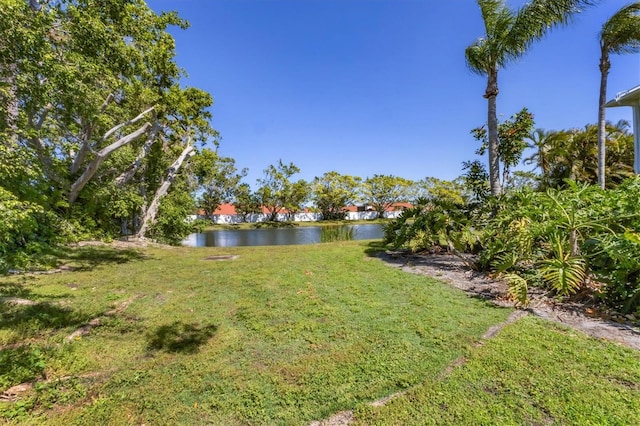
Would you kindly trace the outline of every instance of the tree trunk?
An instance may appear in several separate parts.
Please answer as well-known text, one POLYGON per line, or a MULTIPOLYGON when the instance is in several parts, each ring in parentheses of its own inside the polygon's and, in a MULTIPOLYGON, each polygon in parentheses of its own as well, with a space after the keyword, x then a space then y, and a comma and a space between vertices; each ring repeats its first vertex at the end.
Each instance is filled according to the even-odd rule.
POLYGON ((606 180, 605 179, 606 167, 605 163, 606 157, 606 111, 605 106, 606 100, 607 82, 610 65, 607 48, 602 45, 601 52, 600 66, 601 76, 598 110, 598 183, 601 189, 605 189, 606 180))
POLYGON ((569 234, 569 238, 571 254, 572 257, 576 257, 580 255, 580 253, 578 241, 578 235, 577 230, 573 229, 571 229, 569 234))
POLYGON ((185 160, 189 158, 194 150, 193 145, 190 140, 188 144, 180 155, 169 168, 167 175, 155 194, 143 217, 142 222, 136 236, 138 238, 145 238, 145 235, 149 227, 155 220, 159 207, 161 199, 167 194, 181 167, 185 160))
POLYGON ((98 152, 95 157, 86 168, 84 172, 73 184, 70 189, 68 200, 69 205, 73 204, 76 200, 80 192, 93 176, 94 176, 102 162, 112 153, 116 150, 126 145, 139 137, 145 133, 150 125, 148 122, 137 130, 121 138, 117 141, 98 152))
POLYGON ((127 184, 140 169, 143 163, 142 162, 149 152, 151 147, 152 146, 159 131, 160 126, 156 119, 150 132, 137 157, 121 175, 116 178, 115 182, 118 187, 122 187, 127 184))
POLYGON ((489 176, 491 193, 495 196, 501 195, 502 189, 500 179, 500 167, 498 151, 499 144, 498 137, 498 124, 496 104, 496 100, 498 93, 497 76, 498 78, 497 70, 489 71, 487 87, 484 97, 488 100, 488 115, 487 119, 488 135, 489 176))

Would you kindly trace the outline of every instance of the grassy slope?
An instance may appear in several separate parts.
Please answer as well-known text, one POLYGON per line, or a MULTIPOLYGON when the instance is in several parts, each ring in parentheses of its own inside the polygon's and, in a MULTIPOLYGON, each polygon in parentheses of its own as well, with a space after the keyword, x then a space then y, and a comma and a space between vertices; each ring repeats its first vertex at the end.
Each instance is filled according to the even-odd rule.
POLYGON ((289 247, 149 249, 143 252, 88 248, 71 253, 82 270, 49 276, 0 278, 0 295, 22 297, 48 303, 35 306, 0 305, 0 345, 30 341, 29 347, 0 350, 0 390, 42 374, 48 379, 72 376, 64 381, 44 384, 18 404, 0 403, 0 412, 17 423, 34 424, 304 424, 356 406, 363 423, 425 423, 435 414, 455 424, 476 418, 512 421, 550 417, 571 421, 584 404, 596 406, 586 391, 597 381, 599 392, 594 394, 600 405, 619 404, 621 423, 640 418, 630 407, 640 406, 639 390, 627 383, 639 383, 640 358, 637 353, 602 344, 534 321, 519 321, 481 349, 473 346, 488 327, 505 319, 511 311, 490 306, 428 278, 405 274, 369 257, 364 243, 352 242, 289 247), (63 344, 64 338, 82 324, 126 301, 132 302, 125 309, 106 319, 88 336, 63 344), (418 385, 410 397, 401 398, 382 410, 365 409, 365 403, 405 388, 418 385), (444 380, 436 380, 448 364, 464 354, 470 361, 444 380), (202 259, 218 254, 238 254, 239 259, 222 262, 202 259), (602 365, 612 371, 611 380, 600 380, 595 370, 602 365), (570 382, 557 372, 569 370, 570 382), (546 399, 565 401, 550 407, 546 399), (580 385, 585 392, 573 392, 580 385), (465 408, 470 401, 476 409, 465 408))
POLYGON ((529 425, 552 424, 593 425, 640 425, 640 357, 638 353, 604 341, 587 338, 581 334, 533 317, 525 317, 501 331, 497 337, 482 347, 470 351, 464 364, 445 377, 429 379, 406 394, 380 409, 362 405, 357 413, 359 424, 436 425, 484 425, 507 424, 529 425))

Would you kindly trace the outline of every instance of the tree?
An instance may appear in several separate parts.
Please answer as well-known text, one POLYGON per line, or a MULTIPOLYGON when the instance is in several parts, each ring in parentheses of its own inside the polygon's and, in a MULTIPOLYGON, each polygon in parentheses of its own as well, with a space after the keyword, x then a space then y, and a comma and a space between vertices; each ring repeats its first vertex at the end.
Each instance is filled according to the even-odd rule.
MULTIPOLYGON (((535 154, 529 159, 532 163, 537 162, 541 174, 539 178, 540 184, 539 189, 562 188, 566 186, 565 180, 572 180, 583 183, 598 184, 598 125, 588 125, 583 128, 544 132, 545 137, 537 141, 538 151, 544 155, 535 154), (544 167, 540 162, 544 161, 544 167)), ((606 130, 607 151, 611 154, 606 157, 605 173, 609 178, 606 186, 614 186, 633 175, 633 136, 629 130, 629 124, 623 120, 615 124, 607 123, 606 130)))
POLYGON ((372 177, 365 180, 362 186, 363 197, 363 201, 371 205, 378 214, 378 218, 382 218, 385 212, 394 204, 400 202, 407 202, 410 197, 409 190, 414 182, 409 180, 391 175, 379 175, 377 174, 372 177))
POLYGON ((595 1, 585 0, 532 0, 516 11, 511 10, 503 0, 478 0, 485 27, 485 36, 478 39, 468 47, 465 52, 467 65, 471 71, 488 78, 484 96, 488 103, 487 127, 488 131, 489 176, 491 193, 496 196, 501 194, 499 154, 498 153, 498 124, 496 104, 498 93, 498 71, 525 54, 534 42, 544 37, 549 29, 555 26, 567 24, 571 16, 585 6, 591 5, 595 1))
POLYGON ((176 64, 173 38, 166 30, 170 25, 186 28, 187 24, 174 13, 155 14, 142 0, 51 0, 38 5, 38 1, 5 0, 0 11, 0 29, 3 35, 0 45, 0 132, 4 145, 0 153, 0 169, 17 170, 7 164, 17 158, 28 161, 29 167, 3 183, 21 201, 35 201, 43 208, 83 231, 100 235, 116 236, 120 229, 132 229, 142 236, 162 211, 162 199, 169 194, 173 183, 185 179, 187 161, 197 149, 196 144, 216 137, 217 133, 209 125, 212 96, 197 89, 180 87, 179 82, 182 72, 176 64))
POLYGON ((284 208, 288 213, 289 220, 294 220, 296 214, 303 210, 306 203, 309 199, 311 192, 310 184, 306 180, 302 179, 292 183, 290 191, 284 202, 284 208))
POLYGON ((551 137, 551 132, 541 128, 538 128, 528 136, 529 142, 526 147, 535 150, 533 154, 523 160, 523 164, 528 165, 533 164, 540 172, 541 180, 540 185, 543 189, 549 186, 546 180, 549 172, 550 163, 549 165, 548 150, 549 148, 547 138, 551 137))
MULTIPOLYGON (((149 226, 155 221, 161 199, 165 197, 179 173, 182 166, 195 152, 195 142, 205 142, 209 136, 216 133, 211 129, 209 122, 212 115, 205 109, 214 102, 209 94, 198 89, 192 88, 183 89, 173 86, 168 95, 167 105, 173 108, 164 116, 168 123, 164 130, 165 137, 171 142, 170 146, 178 156, 164 173, 156 177, 157 186, 153 197, 146 207, 140 226, 136 235, 140 238, 144 237, 149 226)), ((168 158, 176 158, 172 156, 168 158)))
POLYGON ((238 172, 235 166, 235 160, 228 157, 220 157, 216 152, 209 149, 204 149, 191 159, 192 165, 199 189, 202 191, 198 200, 198 208, 199 206, 210 219, 220 204, 232 202, 235 198, 238 187, 242 178, 246 176, 247 172, 246 168, 238 172))
MULTIPOLYGON (((501 180, 498 181, 502 189, 510 178, 510 172, 512 168, 518 165, 522 156, 524 149, 528 146, 524 138, 528 138, 533 128, 533 115, 524 108, 509 119, 498 125, 497 130, 497 155, 498 165, 501 166, 502 172, 501 180)), ((484 126, 472 130, 473 137, 482 143, 481 147, 475 152, 479 155, 483 155, 490 144, 487 136, 487 132, 484 126)))
POLYGON ((598 111, 598 185, 605 190, 606 128, 606 114, 605 110, 608 74, 611 66, 609 58, 610 54, 631 54, 640 52, 640 1, 625 6, 619 10, 605 22, 599 35, 601 55, 599 65, 601 74, 598 111))
POLYGON ((257 195, 252 192, 249 185, 245 183, 240 183, 236 191, 235 198, 235 211, 241 216, 243 221, 247 222, 248 215, 253 214, 257 214, 262 212, 262 206, 257 195))
POLYGON ((489 180, 489 176, 483 163, 478 160, 469 161, 463 162, 463 170, 466 171, 463 175, 463 179, 466 187, 469 200, 476 202, 481 202, 487 198, 491 192, 490 193, 489 180))
POLYGON ((449 200, 451 203, 458 204, 463 204, 465 201, 464 191, 465 193, 464 180, 459 178, 452 181, 443 180, 432 177, 428 177, 415 183, 418 189, 416 196, 420 199, 423 199, 429 202, 439 199, 449 200))
POLYGON ((323 173, 322 177, 315 177, 312 183, 313 202, 322 215, 322 220, 344 220, 346 212, 345 209, 348 205, 354 205, 358 200, 359 188, 362 182, 361 178, 348 175, 342 175, 334 171, 323 173))
POLYGON ((300 198, 300 194, 295 191, 300 191, 300 187, 294 187, 294 185, 290 180, 291 176, 300 172, 300 169, 292 163, 285 164, 280 159, 277 166, 271 165, 264 171, 264 178, 257 180, 260 186, 256 192, 257 197, 261 205, 267 209, 268 213, 268 221, 277 221, 277 217, 280 212, 288 206, 295 205, 300 198))

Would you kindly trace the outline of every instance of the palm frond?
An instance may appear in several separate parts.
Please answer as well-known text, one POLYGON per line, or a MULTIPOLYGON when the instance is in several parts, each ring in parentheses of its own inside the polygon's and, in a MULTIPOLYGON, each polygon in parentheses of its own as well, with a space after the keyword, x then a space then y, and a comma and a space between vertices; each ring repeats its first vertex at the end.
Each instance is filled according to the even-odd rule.
POLYGON ((465 54, 466 64, 469 70, 474 73, 480 75, 486 75, 490 72, 491 62, 488 54, 486 38, 479 38, 465 49, 465 54))
POLYGON ((605 22, 599 35, 601 45, 606 53, 621 54, 636 53, 640 51, 640 2, 636 2, 625 6, 619 10, 605 22))
POLYGON ((517 12, 512 30, 510 34, 511 38, 511 44, 516 52, 524 52, 535 41, 543 38, 548 31, 554 27, 566 25, 570 23, 573 16, 588 7, 599 2, 596 0, 532 0, 520 8, 517 12))
POLYGON ((559 235, 555 234, 551 236, 551 241, 553 248, 553 256, 552 258, 541 261, 540 273, 543 279, 556 293, 562 296, 566 296, 574 293, 581 287, 585 280, 586 274, 586 268, 585 261, 582 257, 576 256, 571 256, 564 248, 565 242, 559 235))

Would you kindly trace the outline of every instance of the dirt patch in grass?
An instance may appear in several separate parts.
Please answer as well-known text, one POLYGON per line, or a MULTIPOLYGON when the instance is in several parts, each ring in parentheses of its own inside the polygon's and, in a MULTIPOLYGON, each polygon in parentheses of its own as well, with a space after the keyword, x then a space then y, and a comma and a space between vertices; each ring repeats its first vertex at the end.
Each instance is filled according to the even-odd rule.
MULTIPOLYGON (((491 301, 501 306, 514 306, 513 302, 509 299, 507 291, 508 287, 504 282, 492 279, 485 274, 472 270, 465 259, 449 254, 406 254, 397 252, 380 253, 379 257, 389 265, 410 273, 430 276, 443 281, 470 294, 474 297, 480 297, 491 301)), ((579 303, 561 303, 557 300, 546 296, 542 293, 535 293, 530 295, 531 303, 525 310, 539 317, 571 327, 593 337, 612 341, 640 351, 640 329, 627 322, 623 321, 622 317, 617 318, 619 322, 608 319, 597 310, 579 303)))
POLYGON ((234 260, 238 258, 240 256, 236 255, 212 255, 214 256, 209 256, 203 259, 204 260, 222 261, 229 260, 234 260))

